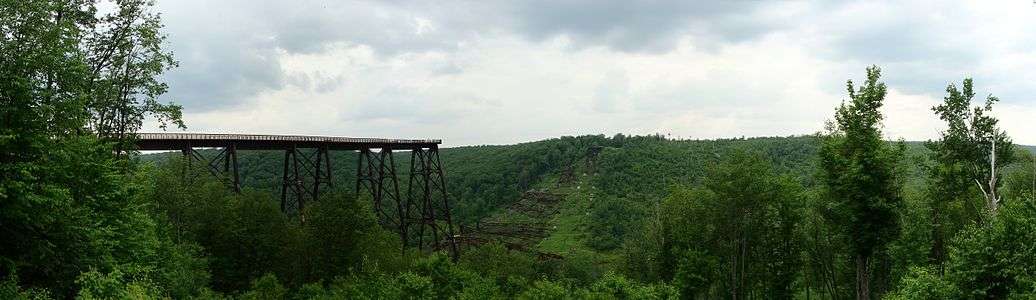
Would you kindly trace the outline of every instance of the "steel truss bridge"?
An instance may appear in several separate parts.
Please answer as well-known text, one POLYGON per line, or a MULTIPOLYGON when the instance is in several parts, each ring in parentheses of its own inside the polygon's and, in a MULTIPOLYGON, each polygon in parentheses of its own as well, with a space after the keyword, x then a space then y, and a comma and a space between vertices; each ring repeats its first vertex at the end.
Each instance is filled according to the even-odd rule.
POLYGON ((414 244, 420 248, 447 249, 455 260, 458 254, 449 207, 449 199, 442 165, 437 149, 442 140, 428 140, 276 135, 177 133, 137 133, 135 142, 138 151, 161 150, 181 152, 188 168, 198 163, 236 192, 242 191, 237 156, 239 150, 284 150, 280 209, 287 213, 303 213, 308 201, 318 201, 322 190, 332 188, 330 151, 355 151, 358 155, 356 189, 357 196, 368 192, 373 201, 373 207, 381 222, 397 230, 405 247, 414 244), (408 151, 410 155, 410 169, 406 194, 401 194, 394 156, 395 151, 408 151), (218 149, 215 155, 206 156, 197 149, 218 149), (430 235, 430 242, 424 239, 430 235))

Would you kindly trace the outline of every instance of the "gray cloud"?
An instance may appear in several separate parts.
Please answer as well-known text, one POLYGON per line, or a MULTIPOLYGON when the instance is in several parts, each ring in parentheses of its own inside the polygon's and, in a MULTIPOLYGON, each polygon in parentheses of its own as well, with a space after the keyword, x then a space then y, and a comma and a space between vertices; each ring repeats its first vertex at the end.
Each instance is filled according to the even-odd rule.
POLYGON ((329 44, 338 42, 371 47, 383 55, 454 48, 459 38, 449 36, 453 31, 428 29, 422 33, 421 15, 392 5, 385 5, 374 2, 256 1, 214 1, 186 0, 160 2, 157 9, 162 12, 169 44, 181 66, 165 75, 171 88, 168 98, 184 105, 188 111, 205 111, 237 105, 263 91, 280 89, 287 84, 308 83, 308 81, 288 80, 281 67, 280 53, 306 54, 323 52, 329 44))
POLYGON ((519 33, 536 40, 541 40, 561 35, 570 36, 579 46, 602 45, 623 51, 665 52, 673 48, 679 35, 691 33, 700 35, 708 40, 724 42, 735 42, 749 39, 772 30, 766 20, 752 17, 762 5, 757 1, 595 1, 591 0, 573 1, 521 1, 512 8, 519 33))
POLYGON ((629 99, 629 80, 624 72, 613 71, 606 74, 602 81, 598 85, 594 93, 592 101, 592 108, 597 112, 609 113, 614 112, 618 109, 619 102, 629 99))
POLYGON ((167 74, 166 78, 171 86, 169 98, 185 106, 190 110, 204 110, 223 107, 235 104, 262 91, 281 88, 284 84, 284 76, 273 49, 259 47, 251 48, 245 43, 230 43, 225 47, 199 47, 185 46, 173 47, 177 57, 183 67, 175 69, 167 74), (205 53, 192 55, 185 55, 195 51, 205 53))
POLYGON ((350 111, 346 117, 351 121, 384 121, 418 123, 440 123, 446 121, 454 121, 462 119, 466 116, 475 115, 489 108, 499 107, 499 103, 468 94, 448 92, 438 92, 409 87, 395 86, 380 90, 375 96, 360 100, 350 111))
MULTIPOLYGON (((336 93, 346 110, 339 115, 349 121, 431 122, 440 123, 478 113, 509 113, 498 107, 519 104, 485 101, 513 96, 493 87, 495 81, 528 81, 537 75, 554 75, 552 91, 573 91, 552 101, 590 102, 582 111, 588 114, 630 114, 629 119, 661 114, 678 115, 693 111, 721 116, 724 111, 764 107, 780 95, 773 92, 784 87, 783 82, 745 82, 746 74, 765 81, 770 72, 822 70, 831 74, 785 74, 776 76, 816 78, 816 82, 803 82, 795 90, 818 89, 822 91, 803 95, 843 95, 844 79, 862 79, 863 66, 874 64, 884 67, 886 83, 901 92, 941 97, 946 84, 974 76, 981 92, 994 93, 1008 103, 1031 105, 1034 100, 1028 80, 1036 75, 1036 60, 1026 55, 1036 49, 1036 23, 999 16, 1011 11, 976 10, 965 3, 869 1, 587 1, 325 1, 167 0, 159 2, 173 51, 182 66, 166 75, 171 88, 168 99, 184 104, 189 113, 223 110, 256 101, 260 94, 292 88, 314 95, 336 93), (534 56, 542 54, 597 61, 600 57, 651 58, 682 57, 677 63, 691 70, 706 65, 709 69, 690 79, 655 85, 640 80, 647 76, 630 67, 614 66, 606 58, 596 65, 571 64, 561 59, 546 67, 537 63, 554 59, 534 56), (287 73, 291 67, 283 58, 304 56, 325 57, 342 47, 363 50, 363 56, 340 58, 362 60, 349 70, 320 69, 287 73), (772 68, 749 66, 731 67, 746 60, 760 65, 788 60, 788 54, 813 65, 772 68), (568 41, 567 48, 556 48, 559 36, 568 41), (583 72, 560 69, 567 67, 586 68, 583 72), (787 50, 770 52, 771 44, 787 50), (527 64, 508 67, 508 60, 527 64), (1000 25, 1001 19, 1017 20, 1000 25)), ((538 114, 545 129, 562 123, 548 123, 552 115, 538 114)), ((744 112, 730 120, 747 116, 757 119, 766 113, 744 112)), ((527 89, 542 89, 542 82, 527 89)))
MULTIPOLYGON (((302 81, 287 79, 281 67, 279 53, 311 54, 325 51, 328 45, 338 42, 371 47, 377 54, 389 56, 406 53, 455 50, 458 45, 472 39, 488 35, 508 35, 514 33, 534 41, 542 40, 561 35, 571 38, 577 48, 599 45, 621 51, 640 52, 664 52, 672 49, 680 35, 695 33, 711 45, 750 39, 773 29, 765 19, 751 17, 762 5, 754 1, 713 2, 709 1, 632 1, 538 1, 514 3, 446 3, 423 1, 377 2, 357 1, 224 1, 216 2, 187 0, 161 2, 158 9, 163 12, 170 43, 182 67, 166 75, 171 87, 170 98, 186 106, 189 111, 204 111, 238 105, 262 91, 279 89, 302 81)), ((441 65, 437 72, 447 75, 462 72, 462 65, 452 62, 441 65)))
POLYGON ((318 3, 300 0, 298 3, 269 3, 263 11, 262 16, 269 21, 272 32, 280 48, 292 53, 309 53, 322 51, 327 44, 338 42, 367 45, 384 54, 390 55, 405 52, 454 48, 458 39, 452 30, 436 30, 432 28, 421 28, 433 24, 422 24, 423 20, 431 21, 429 17, 419 11, 411 11, 409 7, 401 7, 375 2, 352 1, 348 2, 326 1, 318 3))
POLYGON ((158 8, 162 15, 169 43, 176 59, 180 62, 180 67, 166 74, 166 79, 170 86, 169 98, 185 106, 188 111, 204 111, 234 105, 263 91, 282 88, 284 77, 276 51, 276 46, 270 38, 253 29, 262 23, 244 14, 235 13, 230 5, 177 2, 173 3, 162 2, 158 8))
POLYGON ((299 73, 291 75, 287 77, 287 82, 306 91, 316 93, 326 93, 331 92, 338 88, 344 81, 341 75, 328 75, 318 71, 314 73, 299 73))

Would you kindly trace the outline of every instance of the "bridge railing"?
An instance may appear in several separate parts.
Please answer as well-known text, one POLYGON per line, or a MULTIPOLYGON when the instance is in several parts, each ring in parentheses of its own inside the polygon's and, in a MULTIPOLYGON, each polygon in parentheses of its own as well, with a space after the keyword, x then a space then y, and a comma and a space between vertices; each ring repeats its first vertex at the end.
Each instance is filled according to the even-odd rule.
POLYGON ((136 136, 137 140, 216 140, 239 141, 268 141, 291 142, 317 142, 340 143, 375 144, 441 144, 441 139, 401 139, 367 138, 328 136, 290 135, 264 135, 242 134, 221 134, 199 133, 138 133, 136 136))

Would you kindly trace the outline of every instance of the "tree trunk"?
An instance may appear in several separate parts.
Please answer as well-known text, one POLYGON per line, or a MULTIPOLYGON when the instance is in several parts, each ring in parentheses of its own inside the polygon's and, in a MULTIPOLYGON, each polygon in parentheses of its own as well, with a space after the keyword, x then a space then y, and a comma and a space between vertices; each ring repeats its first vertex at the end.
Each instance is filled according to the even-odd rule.
MULTIPOLYGON (((873 266, 877 269, 870 270, 872 274, 871 277, 871 283, 869 284, 871 296, 876 299, 882 299, 884 294, 888 291, 890 278, 889 277, 891 266, 890 258, 886 250, 883 250, 878 258, 879 261, 873 266)), ((873 255, 871 259, 872 262, 874 260, 873 255)))
POLYGON ((938 271, 941 276, 943 273, 943 262, 945 259, 945 246, 943 234, 943 228, 942 224, 940 203, 934 203, 932 209, 931 222, 932 220, 932 228, 931 232, 933 241, 930 256, 930 261, 937 266, 938 271))
POLYGON ((992 141, 990 155, 990 168, 989 191, 990 204, 991 208, 993 214, 996 215, 1000 204, 1000 197, 997 193, 997 183, 998 179, 997 175, 996 146, 997 148, 995 137, 992 141))
POLYGON ((856 268, 857 300, 870 300, 869 255, 857 254, 856 259, 856 268))

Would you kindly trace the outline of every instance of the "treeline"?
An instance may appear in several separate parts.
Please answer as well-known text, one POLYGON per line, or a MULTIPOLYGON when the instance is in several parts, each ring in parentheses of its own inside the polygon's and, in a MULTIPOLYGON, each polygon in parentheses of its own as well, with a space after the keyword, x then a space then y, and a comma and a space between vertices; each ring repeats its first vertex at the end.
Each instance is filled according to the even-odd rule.
POLYGON ((621 267, 626 275, 643 282, 668 282, 678 288, 684 298, 826 298, 989 299, 1034 297, 1036 237, 1031 230, 1036 217, 1036 168, 1031 151, 1015 147, 990 113, 997 99, 991 96, 975 107, 972 80, 948 87, 945 101, 932 111, 947 124, 940 139, 919 144, 886 141, 881 132, 881 107, 886 93, 877 68, 871 68, 862 87, 849 82, 849 99, 837 109, 829 130, 793 147, 740 141, 733 151, 715 151, 717 158, 697 157, 703 167, 667 152, 689 142, 673 142, 612 151, 618 164, 601 163, 602 173, 595 179, 601 192, 611 195, 595 205, 590 230, 600 226, 625 236, 620 242, 590 244, 602 251, 616 251, 623 256, 621 267))
MULTIPOLYGON (((804 183, 812 179, 815 160, 820 141, 814 136, 705 140, 671 140, 660 135, 632 136, 618 134, 610 137, 602 135, 569 136, 512 145, 466 146, 440 149, 451 196, 454 200, 454 213, 460 223, 470 224, 517 200, 521 193, 549 180, 570 168, 574 170, 593 156, 597 162, 593 184, 608 194, 625 197, 659 198, 667 193, 668 187, 678 184, 691 186, 702 178, 708 165, 716 162, 735 149, 752 149, 765 153, 779 171, 788 173, 804 183)), ((279 195, 283 154, 279 151, 239 151, 239 160, 242 185, 253 190, 279 195)), ((331 151, 332 184, 345 190, 355 189, 357 153, 349 151, 331 151)), ((406 179, 409 174, 409 152, 398 150, 395 154, 397 174, 401 181, 401 190, 406 190, 406 179)), ((180 153, 164 153, 139 156, 141 164, 160 163, 170 160, 182 160, 180 153)), ((199 150, 204 156, 216 156, 216 150, 199 150)))
MULTIPOLYGON (((586 155, 587 149, 599 145, 611 145, 611 139, 601 135, 594 136, 564 137, 515 145, 497 146, 471 146, 440 149, 440 157, 443 162, 450 196, 454 199, 451 203, 456 222, 464 224, 471 224, 496 210, 516 200, 522 192, 531 188, 559 170, 581 161, 586 155)), ((239 151, 238 161, 242 186, 255 191, 272 195, 280 195, 283 151, 239 151)), ((357 152, 352 151, 330 151, 332 186, 347 191, 354 192, 356 181, 357 152)), ((410 151, 395 151, 394 158, 401 191, 407 191, 410 161, 410 151)), ((135 157, 139 162, 145 164, 163 163, 170 160, 179 161, 183 159, 181 153, 160 153, 135 157)), ((203 148, 199 152, 206 157, 214 157, 217 151, 203 148)))

